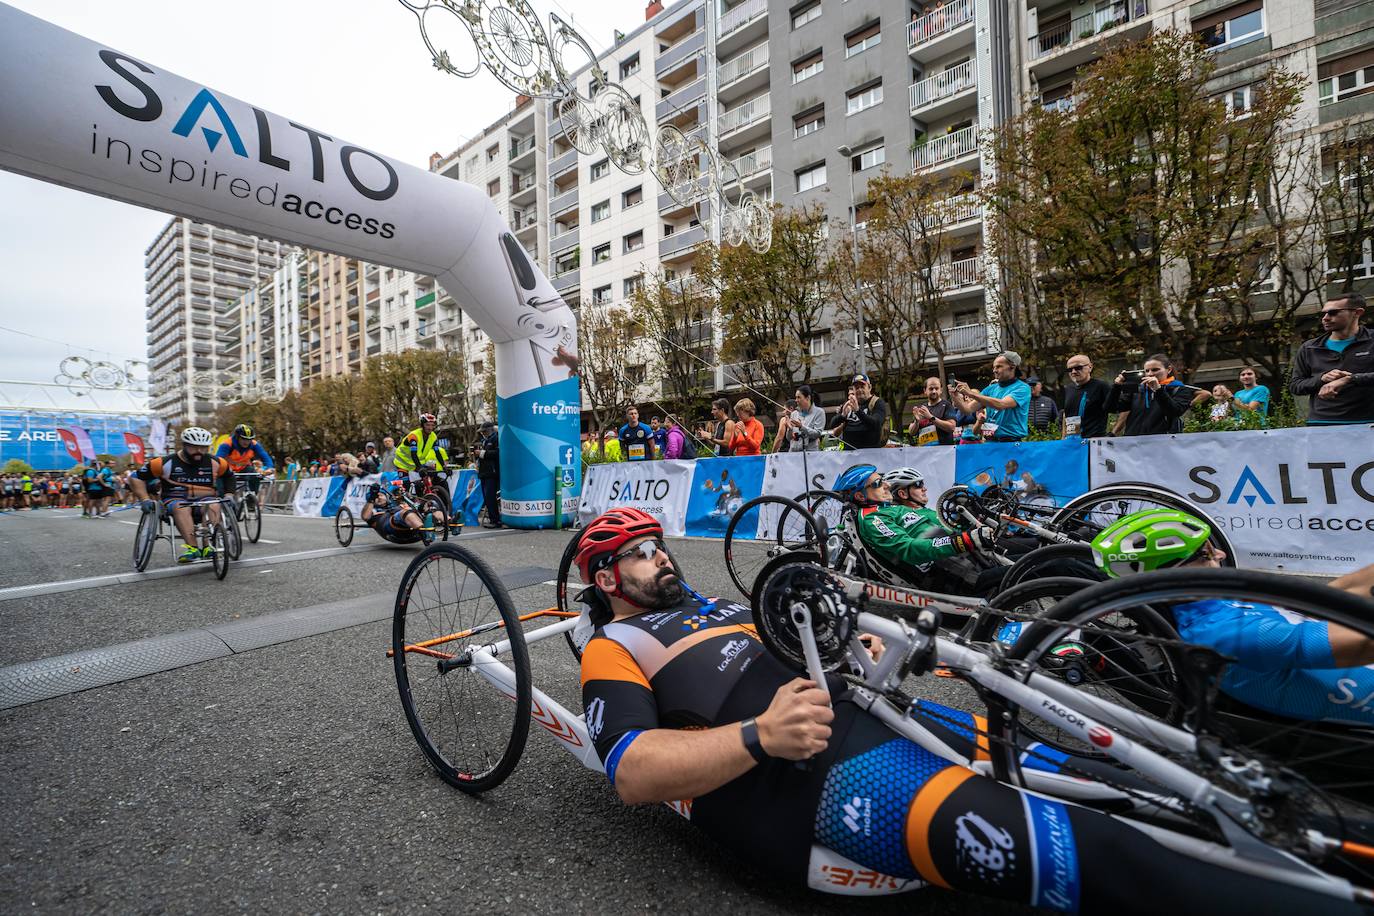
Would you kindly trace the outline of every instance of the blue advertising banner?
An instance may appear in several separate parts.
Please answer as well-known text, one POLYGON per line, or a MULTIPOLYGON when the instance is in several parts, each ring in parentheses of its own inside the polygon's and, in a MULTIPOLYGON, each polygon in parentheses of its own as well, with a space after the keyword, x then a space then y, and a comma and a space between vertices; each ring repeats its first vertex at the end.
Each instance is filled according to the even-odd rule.
POLYGON ((955 478, 957 483, 968 485, 979 492, 992 484, 1013 491, 1026 503, 1058 506, 1089 489, 1089 444, 1077 437, 1063 440, 1022 443, 993 442, 955 447, 955 478))
POLYGON ((77 464, 65 448, 57 431, 61 428, 81 428, 87 430, 97 453, 121 456, 130 453, 122 434, 129 432, 148 438, 151 419, 145 415, 92 414, 76 412, 0 410, 0 467, 12 459, 19 459, 39 471, 67 470, 77 464))
MULTIPOLYGON (((699 536, 723 537, 732 515, 744 503, 762 494, 766 460, 766 456, 697 459, 686 513, 686 534, 699 536)), ((745 520, 737 529, 739 537, 753 537, 758 523, 745 520)))

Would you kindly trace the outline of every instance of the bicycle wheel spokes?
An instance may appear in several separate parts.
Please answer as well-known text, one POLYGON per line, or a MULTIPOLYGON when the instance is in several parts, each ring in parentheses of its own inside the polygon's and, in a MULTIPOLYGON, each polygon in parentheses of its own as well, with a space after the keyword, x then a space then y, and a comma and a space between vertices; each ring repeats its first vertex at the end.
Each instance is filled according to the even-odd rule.
POLYGON ((749 598, 758 574, 771 560, 785 553, 797 550, 816 551, 824 560, 825 548, 820 527, 813 516, 799 503, 790 499, 771 495, 758 497, 744 504, 732 517, 726 532, 724 549, 727 568, 735 585, 742 595, 749 598))
POLYGON ((402 704, 415 737, 430 762, 445 780, 468 792, 480 792, 498 785, 516 765, 527 735, 530 707, 530 680, 527 651, 517 617, 502 584, 480 559, 455 545, 440 543, 431 546, 413 561, 400 587, 393 624, 393 658, 402 704), (491 649, 499 649, 500 661, 514 670, 494 683, 479 670, 491 649))

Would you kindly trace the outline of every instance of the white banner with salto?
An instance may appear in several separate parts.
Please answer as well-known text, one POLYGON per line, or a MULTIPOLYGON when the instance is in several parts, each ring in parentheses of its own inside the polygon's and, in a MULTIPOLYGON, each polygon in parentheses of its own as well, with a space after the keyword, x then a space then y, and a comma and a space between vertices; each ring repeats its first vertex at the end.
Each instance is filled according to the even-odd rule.
POLYGON ((1238 554, 1236 564, 1246 568, 1338 575, 1374 562, 1374 425, 1205 433, 1092 440, 1090 478, 1093 488, 1126 481, 1147 482, 1169 488, 1198 504, 1228 535, 1238 554))
POLYGON ((589 467, 584 482, 579 509, 579 518, 584 525, 609 509, 633 506, 644 510, 660 520, 667 536, 685 536, 685 521, 695 465, 695 461, 669 460, 600 464, 589 467))

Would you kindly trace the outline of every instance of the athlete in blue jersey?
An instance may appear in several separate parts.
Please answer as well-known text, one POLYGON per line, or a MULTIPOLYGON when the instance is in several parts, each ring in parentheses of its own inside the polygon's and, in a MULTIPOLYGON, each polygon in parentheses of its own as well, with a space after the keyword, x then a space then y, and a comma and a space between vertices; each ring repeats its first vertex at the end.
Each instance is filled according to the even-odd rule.
MULTIPOLYGON (((1374 640, 1357 631, 1269 605, 1215 599, 1173 605, 1172 611, 1180 637, 1189 642, 1209 647, 1233 660, 1222 672, 1218 685, 1223 693, 1250 706, 1294 719, 1342 721, 1374 726, 1374 640)), ((1175 510, 1149 509, 1128 516, 1103 531, 1092 544, 1099 567, 1110 577, 1168 567, 1220 567, 1227 555, 1210 544, 1211 527, 1193 515, 1175 510)), ((1333 581, 1330 585, 1368 597, 1374 580, 1374 565, 1333 581)))

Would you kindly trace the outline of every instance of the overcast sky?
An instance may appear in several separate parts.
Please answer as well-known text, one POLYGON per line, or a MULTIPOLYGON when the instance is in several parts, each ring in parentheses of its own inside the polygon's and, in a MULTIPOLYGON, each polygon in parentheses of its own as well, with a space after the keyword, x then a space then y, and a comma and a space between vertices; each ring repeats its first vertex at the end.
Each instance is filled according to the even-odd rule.
MULTIPOLYGON (((449 153, 512 107, 514 94, 485 74, 466 81, 434 70, 414 16, 396 0, 141 0, 137 3, 102 0, 4 0, 17 8, 209 87, 423 168, 431 152, 449 153)), ((65 355, 115 360, 145 359, 143 252, 169 216, 0 171, 0 327, 63 341, 51 343, 0 330, 0 379, 51 381, 65 355), (96 348, 111 355, 95 355, 81 347, 96 348)), ((643 21, 645 0, 531 0, 542 16, 552 11, 572 20, 597 52, 609 48, 614 28, 629 32, 643 21)), ((63 405, 82 406, 82 400, 62 395, 63 405)), ((13 401, 19 389, 1 388, 13 401)), ((33 405, 51 406, 44 396, 33 405)))

